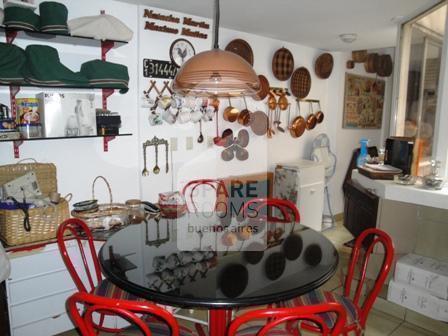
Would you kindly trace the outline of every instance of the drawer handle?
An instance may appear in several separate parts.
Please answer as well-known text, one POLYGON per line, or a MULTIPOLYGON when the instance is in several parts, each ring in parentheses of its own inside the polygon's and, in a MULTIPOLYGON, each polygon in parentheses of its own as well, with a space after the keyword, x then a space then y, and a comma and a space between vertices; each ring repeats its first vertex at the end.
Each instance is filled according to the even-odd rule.
POLYGON ((54 316, 52 316, 52 319, 56 319, 62 316, 62 313, 54 316))
POLYGON ((314 189, 310 189, 310 193, 313 194, 317 191, 314 189))

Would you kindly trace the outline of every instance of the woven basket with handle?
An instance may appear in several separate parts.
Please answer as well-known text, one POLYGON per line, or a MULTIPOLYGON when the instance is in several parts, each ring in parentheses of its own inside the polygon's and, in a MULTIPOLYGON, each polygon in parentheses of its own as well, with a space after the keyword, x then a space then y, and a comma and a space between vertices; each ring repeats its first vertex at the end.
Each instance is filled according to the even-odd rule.
POLYGON ((107 187, 109 194, 109 204, 98 204, 98 210, 91 212, 81 212, 73 210, 71 213, 73 217, 79 218, 85 221, 89 228, 93 229, 97 229, 104 228, 107 226, 119 225, 123 225, 127 224, 128 214, 128 208, 125 204, 119 203, 113 203, 112 190, 109 183, 105 177, 101 176, 97 176, 94 180, 92 184, 92 199, 96 199, 95 196, 95 185, 96 181, 100 179, 104 181, 107 187))
MULTIPOLYGON (((25 216, 23 210, 0 210, 0 237, 8 246, 13 246, 31 243, 38 241, 54 239, 56 235, 59 224, 69 217, 69 208, 67 200, 62 198, 60 203, 49 206, 31 209, 28 210, 30 221, 30 231, 25 230, 24 221, 25 216)), ((49 196, 51 192, 57 192, 56 165, 49 163, 39 163, 32 159, 33 162, 23 163, 22 162, 29 159, 24 159, 15 164, 12 164, 0 166, 0 186, 29 172, 34 171, 40 188, 44 196, 49 196)))

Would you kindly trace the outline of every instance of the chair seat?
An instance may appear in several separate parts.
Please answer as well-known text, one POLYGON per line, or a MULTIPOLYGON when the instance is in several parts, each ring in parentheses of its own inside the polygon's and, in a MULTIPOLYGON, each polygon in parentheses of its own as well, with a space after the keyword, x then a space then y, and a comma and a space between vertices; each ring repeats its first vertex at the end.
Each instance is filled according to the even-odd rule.
MULTIPOLYGON (((151 332, 152 336, 168 336, 172 335, 171 331, 168 325, 160 321, 154 321, 154 319, 149 319, 151 320, 145 322, 148 326, 151 332)), ((141 334, 140 330, 136 327, 133 326, 125 329, 120 335, 127 336, 140 336, 141 334)), ((179 336, 196 336, 197 334, 187 328, 183 326, 179 326, 179 336)))
MULTIPOLYGON (((316 290, 296 298, 281 303, 281 306, 288 307, 307 306, 331 302, 335 302, 341 304, 345 309, 347 313, 347 326, 358 324, 359 317, 357 308, 352 301, 348 298, 342 295, 332 292, 316 290)), ((334 327, 337 318, 335 313, 323 313, 319 315, 330 329, 334 327)))
MULTIPOLYGON (((251 326, 244 328, 243 328, 236 333, 237 336, 257 336, 259 332, 264 326, 265 325, 253 325, 255 326, 251 326)), ((274 329, 269 331, 266 335, 267 336, 291 336, 291 333, 280 327, 278 327, 274 329)))
POLYGON ((140 297, 134 295, 121 289, 108 280, 104 278, 98 285, 92 293, 98 296, 116 299, 135 301, 148 301, 140 297))

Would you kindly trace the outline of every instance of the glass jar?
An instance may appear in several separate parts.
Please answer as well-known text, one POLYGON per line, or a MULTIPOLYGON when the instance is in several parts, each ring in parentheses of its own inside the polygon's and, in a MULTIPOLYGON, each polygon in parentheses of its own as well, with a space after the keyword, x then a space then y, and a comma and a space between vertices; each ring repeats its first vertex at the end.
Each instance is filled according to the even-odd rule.
POLYGON ((127 200, 125 204, 126 204, 129 210, 128 211, 128 220, 129 224, 139 224, 143 222, 145 218, 145 213, 144 208, 140 200, 136 199, 130 199, 132 200, 127 200))

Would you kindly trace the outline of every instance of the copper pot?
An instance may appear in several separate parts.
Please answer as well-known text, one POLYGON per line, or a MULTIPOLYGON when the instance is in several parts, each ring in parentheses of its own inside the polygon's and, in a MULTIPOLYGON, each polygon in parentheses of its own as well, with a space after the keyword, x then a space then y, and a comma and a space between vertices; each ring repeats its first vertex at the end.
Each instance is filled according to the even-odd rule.
POLYGON ((275 96, 272 92, 269 93, 268 104, 269 110, 275 110, 277 106, 277 102, 275 96))
POLYGON ((306 128, 307 130, 311 130, 314 129, 317 123, 317 119, 313 112, 312 102, 311 104, 310 102, 310 113, 307 118, 306 123, 306 128))
POLYGON ((318 112, 315 113, 316 119, 319 124, 323 122, 324 118, 324 114, 321 109, 320 105, 320 101, 318 104, 319 109, 318 112))
POLYGON ((297 114, 290 124, 289 129, 290 133, 293 138, 299 138, 304 132, 306 127, 306 123, 305 119, 301 116, 300 107, 300 103, 301 102, 297 101, 297 109, 299 113, 298 117, 297 114))
POLYGON ((283 92, 280 96, 277 104, 281 111, 282 110, 287 110, 289 103, 286 94, 283 92))
POLYGON ((245 98, 243 97, 245 105, 245 109, 244 109, 239 113, 237 121, 238 121, 238 123, 244 126, 249 126, 250 122, 251 114, 250 110, 247 107, 247 103, 245 98))
POLYGON ((240 111, 236 108, 231 105, 231 102, 229 97, 229 105, 224 111, 223 116, 224 120, 228 121, 229 122, 235 122, 237 119, 240 111))

